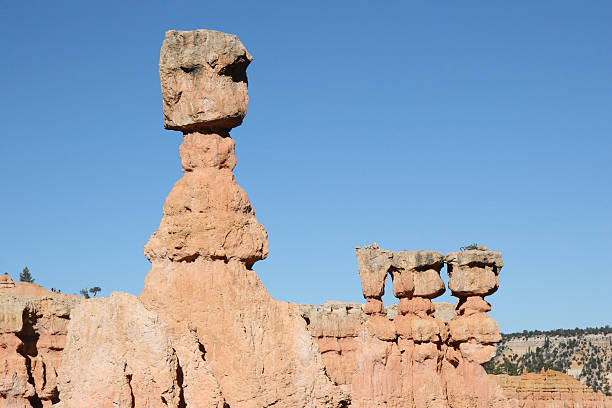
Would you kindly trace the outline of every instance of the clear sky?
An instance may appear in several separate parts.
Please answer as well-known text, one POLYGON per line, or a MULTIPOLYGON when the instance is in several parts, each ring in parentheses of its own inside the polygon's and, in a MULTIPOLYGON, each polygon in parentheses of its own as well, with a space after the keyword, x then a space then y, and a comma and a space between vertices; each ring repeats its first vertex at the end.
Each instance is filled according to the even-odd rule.
POLYGON ((150 266, 141 249, 160 223, 163 200, 181 175, 178 153, 181 133, 164 130, 157 63, 165 30, 207 28, 237 34, 255 59, 248 70, 251 103, 244 124, 231 133, 237 141, 237 180, 249 195, 258 217, 269 233, 270 256, 254 266, 273 297, 293 302, 362 301, 354 246, 376 242, 385 249, 453 251, 473 241, 503 252, 505 263, 498 293, 488 298, 503 331, 599 326, 612 323, 612 282, 609 259, 612 255, 612 3, 607 1, 323 2, 151 1, 4 1, 0 10, 1 83, 0 204, 0 273, 9 272, 15 279, 26 264, 39 284, 72 293, 86 286, 102 286, 104 295, 117 290, 138 294, 150 266))

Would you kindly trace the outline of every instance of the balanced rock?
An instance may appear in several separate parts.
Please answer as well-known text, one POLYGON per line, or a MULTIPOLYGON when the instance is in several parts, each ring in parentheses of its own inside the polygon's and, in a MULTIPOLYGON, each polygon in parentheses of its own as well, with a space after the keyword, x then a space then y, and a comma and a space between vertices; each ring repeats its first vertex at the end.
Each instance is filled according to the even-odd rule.
POLYGON ((247 111, 248 97, 246 69, 252 58, 238 38, 234 35, 211 30, 177 31, 172 30, 167 32, 161 49, 159 68, 163 98, 164 126, 168 129, 184 131, 206 131, 212 129, 230 129, 240 125, 247 111))
MULTIPOLYGON (((235 36, 206 30, 192 32, 168 31, 161 51, 160 68, 166 128, 182 130, 184 139, 180 151, 184 177, 177 182, 166 201, 160 226, 145 247, 145 255, 153 263, 139 299, 148 310, 158 315, 177 341, 184 332, 191 332, 206 351, 206 356, 225 402, 233 408, 271 407, 337 407, 346 402, 347 396, 326 375, 322 359, 296 305, 273 300, 252 268, 254 263, 266 257, 268 245, 266 232, 256 219, 247 195, 235 182, 232 171, 236 163, 233 141, 228 131, 242 122, 248 103, 246 69, 252 58, 235 36)), ((184 381, 192 381, 197 372, 184 371, 184 381)))

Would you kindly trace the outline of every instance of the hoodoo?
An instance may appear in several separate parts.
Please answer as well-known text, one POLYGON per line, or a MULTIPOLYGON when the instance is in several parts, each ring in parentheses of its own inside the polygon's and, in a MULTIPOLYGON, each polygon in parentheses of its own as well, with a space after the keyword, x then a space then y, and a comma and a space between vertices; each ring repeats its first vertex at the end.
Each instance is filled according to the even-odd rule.
POLYGON ((501 254, 482 247, 444 255, 435 251, 388 251, 374 245, 357 249, 358 271, 366 304, 331 302, 318 306, 293 304, 275 300, 268 293, 252 267, 268 255, 267 233, 257 220, 247 195, 234 179, 233 170, 236 165, 235 144, 229 133, 245 118, 248 100, 247 66, 253 59, 236 36, 214 31, 168 31, 162 47, 159 66, 165 128, 181 132, 183 140, 179 150, 183 174, 165 200, 161 222, 143 250, 152 265, 140 296, 114 292, 107 298, 87 299, 50 292, 33 283, 15 282, 7 275, 0 275, 0 408, 56 407, 61 408, 268 408, 516 408, 520 407, 553 408, 558 396, 578 402, 571 407, 608 408, 611 401, 600 394, 592 394, 556 376, 560 385, 537 391, 552 375, 526 377, 527 382, 513 378, 491 379, 481 365, 495 355, 495 344, 500 340, 499 325, 486 314, 492 307, 483 299, 497 290, 502 262, 501 254), (459 299, 457 305, 431 302, 447 290, 440 274, 445 265, 450 276, 449 289, 459 299), (397 306, 384 308, 382 301, 386 278, 393 279, 393 294, 400 300, 397 306))
MULTIPOLYGON (((346 399, 327 376, 321 358, 296 305, 274 300, 251 268, 255 262, 265 258, 268 252, 267 236, 263 227, 259 224, 246 194, 236 183, 232 171, 237 162, 230 130, 242 122, 248 101, 246 69, 252 58, 236 36, 213 31, 198 30, 190 32, 168 31, 162 47, 160 62, 165 127, 183 132, 184 139, 180 152, 184 176, 176 184, 166 200, 161 224, 144 249, 153 265, 145 281, 145 287, 139 298, 148 309, 157 313, 175 335, 174 340, 179 342, 184 333, 191 331, 203 351, 202 356, 210 366, 227 404, 233 408, 277 406, 298 407, 337 407, 346 399)), ((197 406, 198 400, 190 400, 186 393, 184 402, 197 406)), ((193 374, 188 371, 183 373, 187 382, 193 374)))
MULTIPOLYGON (((302 306, 302 311, 309 324, 309 328, 319 344, 326 367, 332 378, 349 389, 353 407, 396 407, 475 408, 510 407, 499 386, 489 378, 481 364, 492 358, 495 353, 494 343, 500 340, 499 325, 484 314, 486 307, 470 298, 469 303, 462 297, 454 315, 447 321, 434 317, 436 306, 431 300, 446 291, 440 273, 446 261, 449 272, 458 263, 472 274, 465 285, 486 286, 486 293, 466 291, 463 295, 491 294, 494 290, 487 282, 491 281, 488 271, 495 270, 495 290, 498 284, 497 275, 503 264, 500 253, 491 251, 464 251, 445 256, 436 251, 408 251, 392 252, 373 245, 357 249, 358 269, 361 277, 363 294, 367 302, 365 306, 336 304, 319 307, 302 306), (393 280, 393 293, 399 300, 398 313, 394 316, 383 308, 381 298, 384 293, 385 280, 389 277, 393 280)), ((455 286, 461 274, 451 273, 451 289, 455 286)))

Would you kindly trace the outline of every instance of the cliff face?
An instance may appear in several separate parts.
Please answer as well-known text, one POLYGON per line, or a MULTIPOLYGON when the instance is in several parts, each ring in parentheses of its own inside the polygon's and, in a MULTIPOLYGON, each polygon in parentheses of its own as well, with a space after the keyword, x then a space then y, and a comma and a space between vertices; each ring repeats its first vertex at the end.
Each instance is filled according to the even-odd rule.
POLYGON ((507 359, 519 369, 525 372, 537 372, 544 368, 550 367, 554 370, 564 372, 597 391, 611 392, 612 388, 612 334, 609 327, 583 329, 555 330, 545 332, 535 331, 502 335, 502 341, 499 345, 494 362, 499 366, 507 359))
POLYGON ((374 245, 356 250, 365 305, 333 303, 322 307, 301 306, 271 298, 252 267, 267 256, 267 233, 258 222, 246 193, 237 185, 232 172, 237 162, 230 130, 242 123, 248 102, 246 69, 252 58, 236 36, 201 29, 193 32, 169 31, 162 47, 160 63, 165 128, 182 131, 180 155, 184 173, 165 201, 162 222, 145 247, 145 255, 153 264, 139 297, 115 292, 109 298, 83 300, 76 297, 54 294, 34 285, 15 284, 6 275, 0 278, 0 407, 78 407, 175 408, 342 407, 487 408, 512 406, 495 381, 486 375, 481 365, 495 354, 495 343, 499 341, 499 326, 485 314, 491 307, 483 298, 498 289, 502 254, 483 248, 444 255, 434 251, 386 251, 374 245), (458 300, 457 305, 435 307, 431 301, 446 290, 439 271, 446 264, 451 276, 449 287, 458 300), (381 299, 387 276, 391 276, 398 306, 384 310, 381 299))

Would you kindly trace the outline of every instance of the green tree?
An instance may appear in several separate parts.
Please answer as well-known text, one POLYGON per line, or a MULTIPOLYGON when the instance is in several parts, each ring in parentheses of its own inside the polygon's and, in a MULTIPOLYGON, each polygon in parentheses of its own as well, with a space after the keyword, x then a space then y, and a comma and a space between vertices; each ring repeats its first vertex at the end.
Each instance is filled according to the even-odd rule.
POLYGON ((97 293, 101 291, 101 288, 99 286, 95 286, 89 289, 89 293, 93 294, 94 298, 95 297, 97 293))
POLYGON ((36 280, 32 278, 32 277, 27 266, 22 270, 22 271, 20 274, 20 281, 23 282, 28 282, 32 283, 36 280))
POLYGON ((86 299, 89 299, 90 297, 89 292, 87 288, 84 288, 80 290, 80 294, 86 299))
POLYGON ((517 364, 511 362, 508 358, 504 358, 503 367, 503 371, 507 374, 513 376, 517 376, 521 374, 521 371, 517 364))

